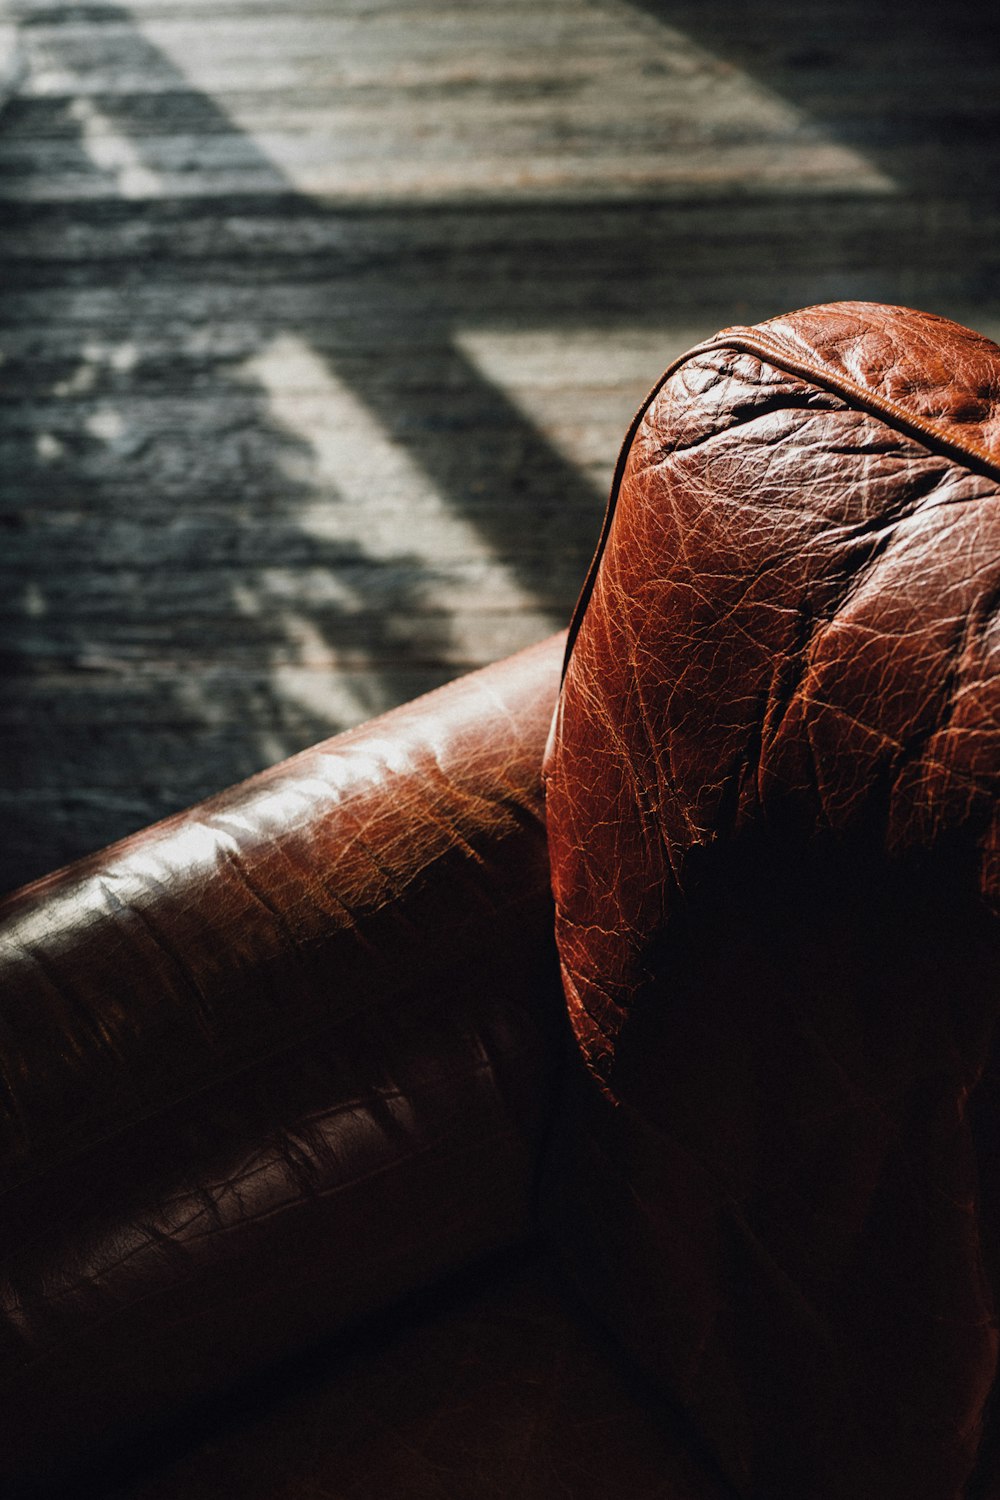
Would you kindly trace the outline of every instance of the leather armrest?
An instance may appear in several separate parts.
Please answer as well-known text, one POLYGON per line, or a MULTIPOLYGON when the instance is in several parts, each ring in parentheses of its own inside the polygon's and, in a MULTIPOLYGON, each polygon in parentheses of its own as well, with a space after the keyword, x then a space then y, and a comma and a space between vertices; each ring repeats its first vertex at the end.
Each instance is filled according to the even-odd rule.
POLYGON ((540 782, 541 760, 557 687, 564 637, 557 637, 305 753, 193 809, 17 893, 0 907, 0 1380, 8 1430, 0 1477, 12 1488, 332 1331, 376 1306, 529 1229, 534 1168, 561 1034, 540 782))

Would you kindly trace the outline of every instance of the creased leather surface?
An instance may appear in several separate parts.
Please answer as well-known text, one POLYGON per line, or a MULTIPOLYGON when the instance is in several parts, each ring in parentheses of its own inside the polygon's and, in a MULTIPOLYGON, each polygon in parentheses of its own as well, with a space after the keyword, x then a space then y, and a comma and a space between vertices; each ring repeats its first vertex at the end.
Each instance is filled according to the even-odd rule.
POLYGON ((559 677, 560 637, 325 744, 186 814, 27 889, 4 904, 0 929, 0 1393, 4 1414, 0 1493, 18 1493, 57 1465, 316 1339, 476 1255, 528 1232, 535 1165, 561 1033, 539 770, 559 677))
POLYGON ((990 1458, 989 1412, 997 1368, 997 1087, 993 1040, 997 1006, 998 774, 1000 767, 1000 351, 973 333, 919 312, 841 303, 722 334, 679 363, 656 391, 634 433, 599 563, 577 625, 548 762, 548 814, 559 945, 569 1012, 587 1068, 552 1168, 552 1225, 590 1298, 666 1391, 685 1403, 744 1496, 945 1500, 972 1493, 990 1458))

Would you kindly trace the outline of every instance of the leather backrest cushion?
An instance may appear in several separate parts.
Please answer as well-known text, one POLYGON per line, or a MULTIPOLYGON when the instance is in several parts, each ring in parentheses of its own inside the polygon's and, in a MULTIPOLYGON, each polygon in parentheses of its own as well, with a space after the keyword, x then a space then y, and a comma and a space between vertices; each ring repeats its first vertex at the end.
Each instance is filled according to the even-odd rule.
POLYGON ((997 1137, 992 1036, 997 1008, 998 774, 1000 767, 1000 349, 963 327, 909 310, 845 302, 722 333, 675 364, 655 389, 625 442, 602 544, 579 606, 547 764, 548 825, 561 963, 569 1012, 586 1068, 551 1164, 551 1224, 584 1291, 668 1395, 687 1409, 741 1494, 774 1497, 953 1496, 988 1458, 987 1407, 996 1374, 997 1137))

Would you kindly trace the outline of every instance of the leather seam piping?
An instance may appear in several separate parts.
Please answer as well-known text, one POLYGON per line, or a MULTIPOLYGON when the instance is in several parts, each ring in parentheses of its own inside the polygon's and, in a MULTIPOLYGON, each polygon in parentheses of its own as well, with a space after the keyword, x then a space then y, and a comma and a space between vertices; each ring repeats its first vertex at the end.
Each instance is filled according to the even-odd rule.
POLYGON ((949 435, 933 420, 911 413, 890 398, 868 390, 847 376, 823 369, 801 357, 781 339, 770 333, 738 329, 720 341, 714 340, 691 353, 701 352, 704 348, 730 345, 754 353, 762 351, 769 354, 771 361, 789 373, 807 376, 841 394, 854 397, 860 406, 872 409, 879 415, 889 415, 901 429, 910 429, 921 437, 930 438, 944 451, 974 461, 974 466, 981 466, 991 478, 1000 481, 1000 462, 977 444, 949 435))
POLYGON ((596 576, 610 533, 624 471, 634 437, 648 409, 667 381, 687 362, 713 350, 731 348, 762 357, 774 367, 828 389, 880 417, 892 419, 889 423, 950 457, 958 457, 969 467, 1000 483, 1000 462, 975 445, 947 435, 936 423, 908 412, 889 398, 870 391, 844 375, 824 369, 799 356, 774 334, 749 329, 735 328, 692 347, 670 364, 641 404, 626 433, 618 457, 602 525, 601 533, 569 626, 561 677, 564 682, 572 650, 596 580, 596 576))

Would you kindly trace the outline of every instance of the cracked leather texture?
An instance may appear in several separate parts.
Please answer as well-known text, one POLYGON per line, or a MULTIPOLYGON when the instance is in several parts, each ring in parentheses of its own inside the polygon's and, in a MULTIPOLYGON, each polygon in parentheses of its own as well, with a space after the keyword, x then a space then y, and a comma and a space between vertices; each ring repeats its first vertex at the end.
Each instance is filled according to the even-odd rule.
POLYGON ((759 1500, 954 1500, 997 1491, 990 1415, 997 1375, 998 1082, 993 1040, 997 1008, 998 774, 1000 763, 1000 348, 953 323, 905 309, 844 302, 725 332, 676 363, 653 393, 626 441, 601 549, 579 607, 547 761, 548 827, 564 992, 583 1062, 550 1162, 550 1226, 586 1296, 671 1401, 680 1401, 741 1494, 759 1500))
POLYGON ((0 910, 0 1383, 4 1416, 0 1493, 21 1494, 88 1452, 135 1433, 485 1253, 530 1233, 537 1158, 563 1035, 541 798, 541 764, 564 644, 560 636, 329 742, 13 897, 0 910))

